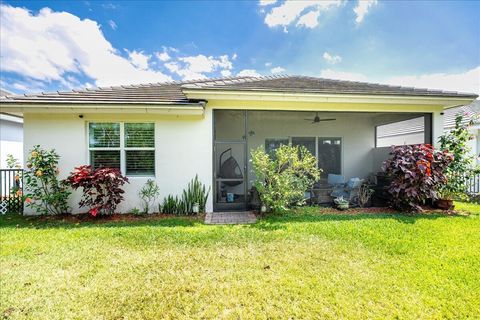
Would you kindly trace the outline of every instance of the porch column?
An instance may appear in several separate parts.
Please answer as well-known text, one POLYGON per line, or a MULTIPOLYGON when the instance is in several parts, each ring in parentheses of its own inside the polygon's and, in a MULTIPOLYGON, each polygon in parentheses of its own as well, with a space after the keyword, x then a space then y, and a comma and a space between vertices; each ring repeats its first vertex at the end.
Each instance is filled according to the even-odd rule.
POLYGON ((443 111, 436 111, 431 114, 432 122, 431 120, 432 143, 436 148, 440 146, 439 142, 439 138, 443 133, 443 111))

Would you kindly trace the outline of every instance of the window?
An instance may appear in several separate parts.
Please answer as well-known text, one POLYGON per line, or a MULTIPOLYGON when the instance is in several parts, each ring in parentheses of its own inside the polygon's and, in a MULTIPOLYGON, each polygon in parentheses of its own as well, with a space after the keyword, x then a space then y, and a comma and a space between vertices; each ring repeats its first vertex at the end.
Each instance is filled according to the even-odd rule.
POLYGON ((155 154, 154 131, 154 123, 89 123, 89 140, 90 162, 93 168, 104 167, 110 167, 119 169, 128 176, 155 176, 155 154))
POLYGON ((287 138, 268 138, 266 139, 265 140, 265 150, 267 154, 271 157, 274 157, 276 149, 277 149, 282 145, 288 145, 289 143, 289 139, 287 138))
POLYGON ((292 137, 292 146, 303 146, 314 156, 316 156, 316 138, 314 137, 292 137))
POLYGON ((318 155, 317 157, 319 166, 323 171, 321 176, 326 177, 330 174, 341 174, 341 152, 342 154, 341 146, 342 142, 341 138, 327 138, 319 137, 317 151, 318 149, 318 155))

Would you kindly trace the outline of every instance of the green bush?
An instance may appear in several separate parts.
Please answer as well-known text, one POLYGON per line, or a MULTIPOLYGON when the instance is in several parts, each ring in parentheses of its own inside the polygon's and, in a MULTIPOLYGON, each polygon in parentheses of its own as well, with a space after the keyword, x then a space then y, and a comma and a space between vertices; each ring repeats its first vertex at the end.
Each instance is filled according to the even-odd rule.
POLYGON ((194 213, 193 208, 196 203, 199 207, 199 212, 204 212, 205 210, 206 202, 209 196, 210 188, 207 189, 205 185, 199 181, 197 174, 195 178, 190 181, 186 189, 184 189, 181 197, 169 195, 165 198, 161 206, 159 206, 159 211, 165 213, 169 214, 186 215, 190 215, 194 213))
POLYGON ((71 193, 65 184, 58 179, 59 172, 58 165, 59 156, 53 149, 49 151, 43 149, 37 144, 29 153, 24 174, 25 188, 25 201, 27 205, 41 214, 61 214, 69 212, 68 202, 68 198, 71 193))
POLYGON ((143 212, 144 214, 148 214, 150 209, 155 203, 160 193, 158 185, 156 184, 154 180, 148 179, 146 183, 139 192, 139 197, 141 198, 143 206, 143 212))
POLYGON ((199 212, 205 212, 206 202, 209 196, 210 188, 207 190, 205 185, 199 181, 197 174, 195 178, 190 181, 187 187, 183 192, 182 197, 182 201, 184 202, 186 209, 186 214, 190 214, 194 213, 193 208, 196 203, 199 207, 199 212))
POLYGON ((186 207, 184 202, 176 196, 174 198, 172 195, 168 195, 164 200, 161 206, 161 209, 159 206, 159 211, 160 211, 167 214, 173 214, 182 215, 186 213, 186 207))
POLYGON ((442 150, 446 150, 453 155, 453 160, 448 166, 445 174, 447 178, 447 182, 439 191, 442 198, 447 199, 451 199, 468 200, 467 190, 469 180, 476 174, 480 173, 480 167, 475 165, 475 156, 471 155, 471 149, 468 144, 468 142, 471 138, 471 134, 469 132, 469 127, 474 123, 475 119, 464 125, 463 116, 460 112, 456 117, 455 122, 455 128, 441 136, 439 140, 440 144, 442 150))
POLYGON ((284 145, 276 149, 274 156, 270 157, 265 151, 263 147, 253 150, 251 154, 253 167, 256 177, 254 184, 258 191, 262 202, 268 208, 274 211, 284 211, 293 205, 299 205, 304 203, 304 194, 320 177, 321 170, 317 168, 317 160, 304 146, 290 146, 284 145))

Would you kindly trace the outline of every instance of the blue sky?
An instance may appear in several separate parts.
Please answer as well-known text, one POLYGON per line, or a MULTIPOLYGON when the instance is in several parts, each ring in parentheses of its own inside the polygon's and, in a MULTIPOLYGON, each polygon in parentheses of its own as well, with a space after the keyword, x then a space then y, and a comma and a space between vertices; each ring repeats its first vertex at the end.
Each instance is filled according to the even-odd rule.
POLYGON ((480 2, 470 1, 415 2, 411 1, 291 1, 268 1, 214 2, 94 1, 2 1, 1 10, 0 53, 1 87, 15 92, 68 90, 75 88, 240 75, 299 74, 313 76, 445 89, 480 93, 480 2))

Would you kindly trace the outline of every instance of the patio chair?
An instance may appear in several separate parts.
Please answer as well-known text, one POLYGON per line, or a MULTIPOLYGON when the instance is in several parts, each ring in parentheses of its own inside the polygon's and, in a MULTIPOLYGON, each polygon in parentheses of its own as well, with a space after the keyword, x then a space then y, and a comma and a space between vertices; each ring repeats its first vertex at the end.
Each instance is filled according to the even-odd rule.
MULTIPOLYGON (((342 197, 348 200, 352 204, 358 204, 358 199, 360 188, 364 181, 364 180, 357 177, 349 179, 347 183, 339 183, 335 184, 331 196, 335 198, 342 197)), ((341 181, 339 177, 332 177, 332 181, 339 182, 341 181)), ((329 177, 330 179, 330 174, 329 177)))

